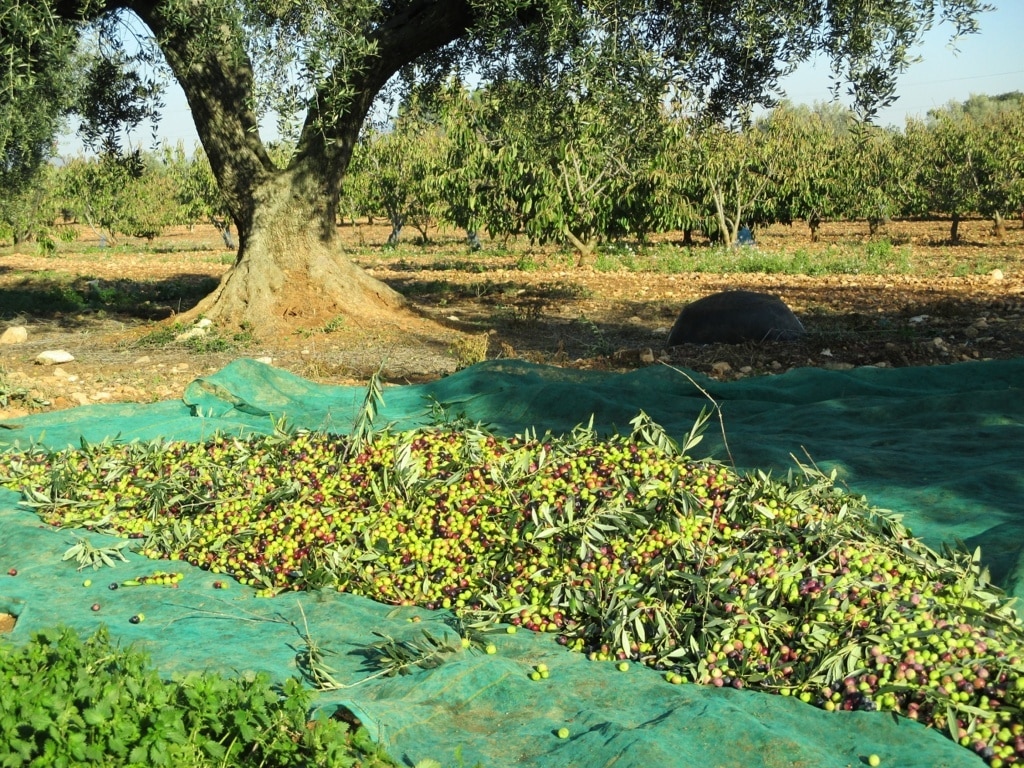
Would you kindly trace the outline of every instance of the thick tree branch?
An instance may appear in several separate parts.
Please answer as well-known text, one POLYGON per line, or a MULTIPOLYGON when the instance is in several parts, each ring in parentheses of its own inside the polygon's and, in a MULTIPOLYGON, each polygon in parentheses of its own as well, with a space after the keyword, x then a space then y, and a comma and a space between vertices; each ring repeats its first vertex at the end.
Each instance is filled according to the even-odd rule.
POLYGON ((197 131, 218 183, 242 237, 249 227, 253 214, 253 191, 273 170, 273 165, 260 138, 257 117, 252 107, 254 96, 254 73, 245 49, 245 32, 235 19, 226 14, 214 21, 218 26, 216 45, 196 44, 195 38, 199 19, 194 17, 180 27, 165 15, 165 3, 137 1, 128 4, 152 31, 190 106, 197 131))
POLYGON ((329 100, 329 93, 317 93, 304 125, 295 156, 296 164, 329 166, 333 176, 324 192, 335 198, 361 128, 377 94, 398 71, 427 53, 441 48, 465 35, 473 21, 472 9, 465 0, 415 0, 400 8, 373 30, 369 40, 375 45, 375 55, 368 59, 361 71, 348 78, 353 91, 351 104, 328 125, 324 124, 325 105, 329 100))

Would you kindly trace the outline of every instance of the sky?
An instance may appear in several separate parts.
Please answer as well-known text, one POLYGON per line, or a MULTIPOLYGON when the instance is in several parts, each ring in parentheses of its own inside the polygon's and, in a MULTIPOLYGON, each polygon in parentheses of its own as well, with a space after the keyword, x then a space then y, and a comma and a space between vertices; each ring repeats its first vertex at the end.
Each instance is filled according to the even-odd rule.
MULTIPOLYGON (((880 112, 876 122, 884 126, 903 127, 906 117, 925 118, 929 110, 947 105, 950 101, 962 102, 974 94, 996 95, 1014 91, 1024 91, 1024 2, 1020 0, 992 0, 998 9, 980 16, 980 33, 959 38, 954 52, 948 46, 952 28, 947 25, 938 25, 927 34, 922 45, 911 53, 923 59, 913 64, 899 77, 897 89, 898 100, 890 107, 880 112)), ((828 61, 807 63, 782 83, 788 99, 797 105, 831 100, 828 61)))
MULTIPOLYGON (((922 58, 900 76, 897 89, 898 99, 892 106, 880 112, 877 121, 881 125, 902 128, 907 117, 925 118, 929 110, 943 106, 952 101, 962 102, 974 94, 994 95, 1014 91, 1024 91, 1024 0, 993 0, 998 9, 980 16, 981 33, 960 38, 955 52, 947 46, 952 29, 947 25, 938 25, 927 34, 922 45, 911 53, 922 58)), ((786 98, 797 105, 832 101, 828 61, 810 61, 782 82, 786 98)), ((165 94, 165 111, 157 132, 160 139, 172 145, 180 140, 189 151, 199 143, 184 96, 179 87, 173 83, 165 94)), ((59 140, 59 154, 66 156, 81 153, 81 143, 68 134, 59 140)), ((134 147, 148 148, 153 140, 148 126, 131 137, 134 147)), ((264 139, 275 137, 271 131, 263 133, 264 139)))

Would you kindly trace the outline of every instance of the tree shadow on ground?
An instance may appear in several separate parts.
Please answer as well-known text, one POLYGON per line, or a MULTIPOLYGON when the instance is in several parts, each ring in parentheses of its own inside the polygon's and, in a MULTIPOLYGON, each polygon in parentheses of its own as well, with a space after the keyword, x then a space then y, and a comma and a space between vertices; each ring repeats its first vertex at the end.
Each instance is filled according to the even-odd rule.
POLYGON ((28 317, 40 320, 59 321, 62 325, 73 326, 79 322, 79 316, 102 312, 109 316, 131 320, 160 320, 191 309, 217 286, 218 280, 207 275, 193 274, 179 274, 160 280, 145 281, 125 279, 107 280, 83 276, 72 278, 36 273, 17 283, 0 288, 0 319, 28 317))

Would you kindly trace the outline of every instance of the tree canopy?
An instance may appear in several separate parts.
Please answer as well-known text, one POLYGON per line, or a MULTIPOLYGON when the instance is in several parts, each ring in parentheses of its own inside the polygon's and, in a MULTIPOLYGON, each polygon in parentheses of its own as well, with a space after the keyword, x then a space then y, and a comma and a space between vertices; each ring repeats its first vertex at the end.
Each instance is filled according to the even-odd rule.
MULTIPOLYGON (((487 82, 516 81, 555 84, 561 99, 579 100, 581 87, 598 91, 592 80, 571 75, 581 62, 593 62, 596 50, 618 82, 609 92, 618 97, 631 86, 651 104, 672 95, 697 113, 721 120, 755 103, 771 104, 781 76, 817 52, 831 60, 838 87, 847 82, 857 114, 866 119, 894 99, 896 79, 910 62, 912 45, 934 24, 948 21, 953 36, 977 31, 978 15, 989 7, 980 0, 792 0, 414 0, 346 0, 332 3, 266 0, 36 0, 29 5, 15 1, 11 14, 35 13, 41 21, 13 39, 15 74, 3 74, 2 92, 23 99, 29 87, 65 72, 70 39, 134 13, 150 36, 141 43, 159 51, 170 75, 182 86, 211 167, 239 235, 238 263, 200 310, 211 317, 260 326, 282 317, 322 323, 322 313, 385 317, 402 304, 399 296, 331 253, 340 188, 362 126, 376 98, 385 88, 439 83, 452 74, 472 72, 487 82), (277 113, 282 129, 294 129, 295 149, 283 166, 276 165, 258 130, 261 114, 277 113), (311 305, 297 297, 319 295, 311 305)), ((50 107, 58 113, 61 102, 56 91, 50 107)))

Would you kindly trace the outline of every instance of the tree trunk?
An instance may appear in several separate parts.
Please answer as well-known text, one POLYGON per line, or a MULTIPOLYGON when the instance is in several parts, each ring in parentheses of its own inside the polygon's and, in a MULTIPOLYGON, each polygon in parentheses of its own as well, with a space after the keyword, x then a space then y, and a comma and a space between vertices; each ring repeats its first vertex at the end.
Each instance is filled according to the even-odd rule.
POLYGON ((998 211, 993 214, 993 235, 1001 241, 1005 241, 1006 233, 1005 221, 1000 211, 998 211))
POLYGON ((390 215, 392 229, 386 241, 386 247, 392 248, 397 246, 404 224, 404 220, 401 214, 395 212, 390 215))
POLYGON ((290 173, 281 173, 261 188, 257 196, 251 228, 240 237, 241 247, 235 264, 223 277, 218 287, 185 317, 207 317, 220 327, 258 329, 260 334, 290 332, 298 328, 319 328, 343 316, 352 327, 369 328, 396 323, 408 316, 405 301, 397 292, 371 276, 344 257, 337 242, 334 221, 325 222, 325 215, 334 216, 307 190, 303 190, 301 179, 290 173))
POLYGON ((955 212, 952 215, 950 235, 950 242, 955 245, 959 243, 959 231, 960 217, 959 213, 955 212))

